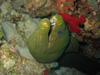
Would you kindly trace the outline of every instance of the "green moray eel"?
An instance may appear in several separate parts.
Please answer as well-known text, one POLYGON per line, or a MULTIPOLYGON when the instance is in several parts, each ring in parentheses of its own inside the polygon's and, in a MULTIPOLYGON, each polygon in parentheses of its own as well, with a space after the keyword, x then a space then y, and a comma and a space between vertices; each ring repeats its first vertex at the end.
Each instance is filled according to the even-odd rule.
POLYGON ((79 50, 79 45, 78 41, 75 37, 71 36, 70 39, 71 37, 70 42, 68 46, 65 50, 65 53, 72 52, 78 52, 79 50))
POLYGON ((68 45, 70 38, 69 32, 61 16, 59 15, 54 15, 50 20, 46 18, 45 18, 41 21, 36 29, 29 38, 27 42, 28 43, 28 47, 30 51, 30 52, 35 59, 40 62, 45 63, 50 63, 56 61, 57 61, 57 60, 61 55, 64 51, 65 47, 68 45), (51 33, 50 31, 51 29, 51 33))

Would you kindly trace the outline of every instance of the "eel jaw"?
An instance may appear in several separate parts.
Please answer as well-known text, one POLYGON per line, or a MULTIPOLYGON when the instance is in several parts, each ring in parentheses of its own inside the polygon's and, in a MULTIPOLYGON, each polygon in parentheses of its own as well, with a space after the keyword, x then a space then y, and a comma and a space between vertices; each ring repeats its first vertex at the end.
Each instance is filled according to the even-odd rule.
POLYGON ((51 25, 50 23, 51 27, 49 27, 53 29, 56 23, 55 21, 55 17, 53 17, 50 21, 51 25))
POLYGON ((54 16, 51 20, 50 18, 50 29, 48 35, 49 37, 56 24, 55 19, 55 18, 54 16))

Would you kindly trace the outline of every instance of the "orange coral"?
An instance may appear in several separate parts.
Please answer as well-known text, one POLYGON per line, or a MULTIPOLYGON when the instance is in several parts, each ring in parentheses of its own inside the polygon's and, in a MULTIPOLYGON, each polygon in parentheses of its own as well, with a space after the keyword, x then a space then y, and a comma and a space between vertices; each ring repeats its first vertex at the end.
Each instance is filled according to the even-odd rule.
POLYGON ((48 73, 50 70, 51 69, 47 69, 43 71, 43 75, 48 75, 48 73))
POLYGON ((73 10, 74 4, 74 2, 77 0, 57 0, 56 3, 56 8, 61 12, 63 12, 68 9, 73 10))

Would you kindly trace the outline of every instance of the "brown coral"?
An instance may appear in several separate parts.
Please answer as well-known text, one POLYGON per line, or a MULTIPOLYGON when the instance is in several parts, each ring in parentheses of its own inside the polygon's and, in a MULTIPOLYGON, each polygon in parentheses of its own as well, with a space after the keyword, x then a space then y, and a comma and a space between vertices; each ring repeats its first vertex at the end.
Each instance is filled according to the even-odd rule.
MULTIPOLYGON (((24 3, 25 4, 19 6, 22 8, 21 10, 24 11, 22 9, 27 9, 30 14, 34 16, 42 17, 47 16, 54 13, 57 13, 58 11, 54 5, 52 4, 51 0, 25 0, 23 1, 24 3)), ((22 0, 14 0, 13 3, 13 4, 15 3, 18 4, 15 2, 21 2, 22 0)))
POLYGON ((62 12, 63 12, 69 9, 69 10, 73 11, 74 9, 74 4, 75 0, 57 0, 56 2, 56 6, 59 11, 62 12))

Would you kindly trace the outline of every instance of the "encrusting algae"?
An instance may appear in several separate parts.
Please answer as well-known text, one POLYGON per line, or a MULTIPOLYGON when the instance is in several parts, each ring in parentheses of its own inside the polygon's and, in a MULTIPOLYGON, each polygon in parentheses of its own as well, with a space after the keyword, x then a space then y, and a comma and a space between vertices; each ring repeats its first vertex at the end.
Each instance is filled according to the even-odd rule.
POLYGON ((57 63, 46 64, 40 63, 34 60, 32 60, 19 56, 19 55, 15 48, 10 45, 5 42, 7 41, 3 41, 4 44, 0 47, 0 74, 13 75, 11 74, 18 75, 43 75, 43 71, 47 69, 49 69, 53 67, 56 67, 57 65, 57 63))

